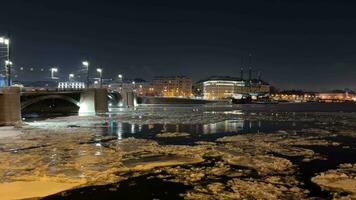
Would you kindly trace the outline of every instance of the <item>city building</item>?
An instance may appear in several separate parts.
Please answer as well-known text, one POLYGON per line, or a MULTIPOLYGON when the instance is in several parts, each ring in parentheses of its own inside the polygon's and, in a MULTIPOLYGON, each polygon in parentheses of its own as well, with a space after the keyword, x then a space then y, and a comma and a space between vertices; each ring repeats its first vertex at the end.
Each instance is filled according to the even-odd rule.
POLYGON ((85 87, 85 83, 83 82, 77 82, 72 81, 68 82, 60 82, 58 83, 58 87, 56 87, 60 90, 77 90, 84 89, 85 87))
POLYGON ((343 102, 352 101, 356 101, 356 94, 353 92, 347 92, 339 91, 337 92, 331 92, 323 93, 319 93, 316 95, 317 101, 322 102, 343 102))
POLYGON ((252 79, 248 81, 239 78, 227 76, 213 76, 204 80, 198 81, 195 87, 195 95, 200 96, 205 99, 214 100, 234 98, 235 99, 240 99, 244 96, 249 96, 257 99, 258 97, 268 95, 270 91, 270 85, 262 80, 252 79))
POLYGON ((236 91, 245 86, 245 82, 240 79, 232 77, 226 76, 212 76, 207 79, 199 81, 196 87, 196 91, 202 95, 204 99, 208 99, 213 100, 220 99, 233 98, 238 92, 236 91))
POLYGON ((158 76, 153 79, 151 83, 151 92, 155 94, 155 96, 172 97, 191 97, 192 95, 192 81, 189 77, 185 76, 158 76))
POLYGON ((148 81, 141 79, 137 78, 130 81, 132 85, 134 93, 138 96, 154 96, 153 88, 150 82, 146 82, 148 81))
POLYGON ((131 91, 135 93, 136 96, 155 96, 155 94, 152 85, 148 82, 142 79, 133 79, 131 80, 122 80, 117 82, 113 82, 108 85, 108 89, 109 88, 115 91, 120 92, 123 90, 127 91, 131 91))
POLYGON ((283 91, 274 93, 270 95, 271 99, 275 100, 273 101, 288 102, 312 102, 317 101, 317 97, 315 93, 313 92, 306 92, 299 90, 289 90, 287 91, 283 91))

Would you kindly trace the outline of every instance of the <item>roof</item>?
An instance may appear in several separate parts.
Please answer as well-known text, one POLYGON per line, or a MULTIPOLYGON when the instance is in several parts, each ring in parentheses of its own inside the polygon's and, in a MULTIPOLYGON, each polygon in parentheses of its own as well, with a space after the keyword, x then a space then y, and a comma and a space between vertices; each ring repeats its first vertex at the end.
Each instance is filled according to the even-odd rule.
POLYGON ((192 79, 187 76, 181 75, 177 75, 179 76, 156 76, 152 79, 155 80, 168 80, 183 79, 192 79))
MULTIPOLYGON (((240 78, 228 76, 211 76, 206 79, 201 80, 196 83, 201 83, 203 82, 215 80, 228 81, 242 81, 249 82, 248 80, 244 80, 240 78)), ((268 83, 262 80, 257 79, 253 79, 252 78, 251 83, 256 84, 261 84, 268 85, 268 83)))
POLYGON ((241 79, 236 77, 226 76, 211 76, 207 78, 199 81, 196 83, 200 83, 208 81, 216 80, 231 81, 241 81, 241 79))

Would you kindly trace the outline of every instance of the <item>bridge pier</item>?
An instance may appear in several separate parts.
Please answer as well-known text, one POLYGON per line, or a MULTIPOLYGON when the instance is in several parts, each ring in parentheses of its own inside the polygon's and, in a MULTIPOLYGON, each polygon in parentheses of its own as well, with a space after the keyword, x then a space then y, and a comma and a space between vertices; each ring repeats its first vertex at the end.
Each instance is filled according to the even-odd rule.
POLYGON ((129 91, 123 90, 121 94, 122 98, 122 102, 124 107, 135 107, 135 95, 133 91, 129 91))
POLYGON ((80 106, 79 111, 79 115, 81 116, 85 116, 98 114, 107 112, 108 110, 108 103, 107 90, 104 88, 90 88, 85 90, 81 93, 79 105, 80 106))
POLYGON ((21 107, 20 96, 21 88, 17 87, 7 87, 5 88, 1 88, 0 91, 0 125, 14 125, 20 122, 21 120, 21 107))

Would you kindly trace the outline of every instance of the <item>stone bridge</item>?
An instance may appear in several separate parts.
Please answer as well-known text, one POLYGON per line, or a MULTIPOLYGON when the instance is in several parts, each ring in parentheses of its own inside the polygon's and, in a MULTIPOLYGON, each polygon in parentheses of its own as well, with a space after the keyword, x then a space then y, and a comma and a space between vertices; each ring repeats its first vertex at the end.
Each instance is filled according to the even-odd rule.
POLYGON ((17 122, 21 121, 21 112, 32 105, 40 103, 46 100, 50 99, 54 101, 61 100, 73 105, 79 108, 78 115, 93 115, 108 112, 108 102, 118 102, 119 95, 112 92, 108 92, 108 90, 103 88, 91 88, 78 91, 21 91, 21 88, 15 87, 9 87, 5 88, 0 88, 0 125, 13 124, 17 122))

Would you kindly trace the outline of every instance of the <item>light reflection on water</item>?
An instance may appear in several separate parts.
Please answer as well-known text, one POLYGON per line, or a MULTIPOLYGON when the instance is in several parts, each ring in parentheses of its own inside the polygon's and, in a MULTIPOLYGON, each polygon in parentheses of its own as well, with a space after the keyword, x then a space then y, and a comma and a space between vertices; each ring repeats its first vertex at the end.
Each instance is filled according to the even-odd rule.
POLYGON ((280 122, 257 120, 254 121, 241 119, 231 120, 227 120, 215 123, 203 124, 142 124, 133 124, 116 121, 117 119, 113 118, 109 118, 106 126, 101 129, 99 134, 106 136, 116 136, 118 140, 129 137, 153 139, 158 139, 154 136, 159 133, 177 132, 180 133, 189 133, 190 137, 187 139, 192 141, 202 139, 215 139, 218 137, 247 133, 253 133, 268 132, 289 129, 303 128, 303 125, 294 121, 284 122, 278 121, 280 122))

